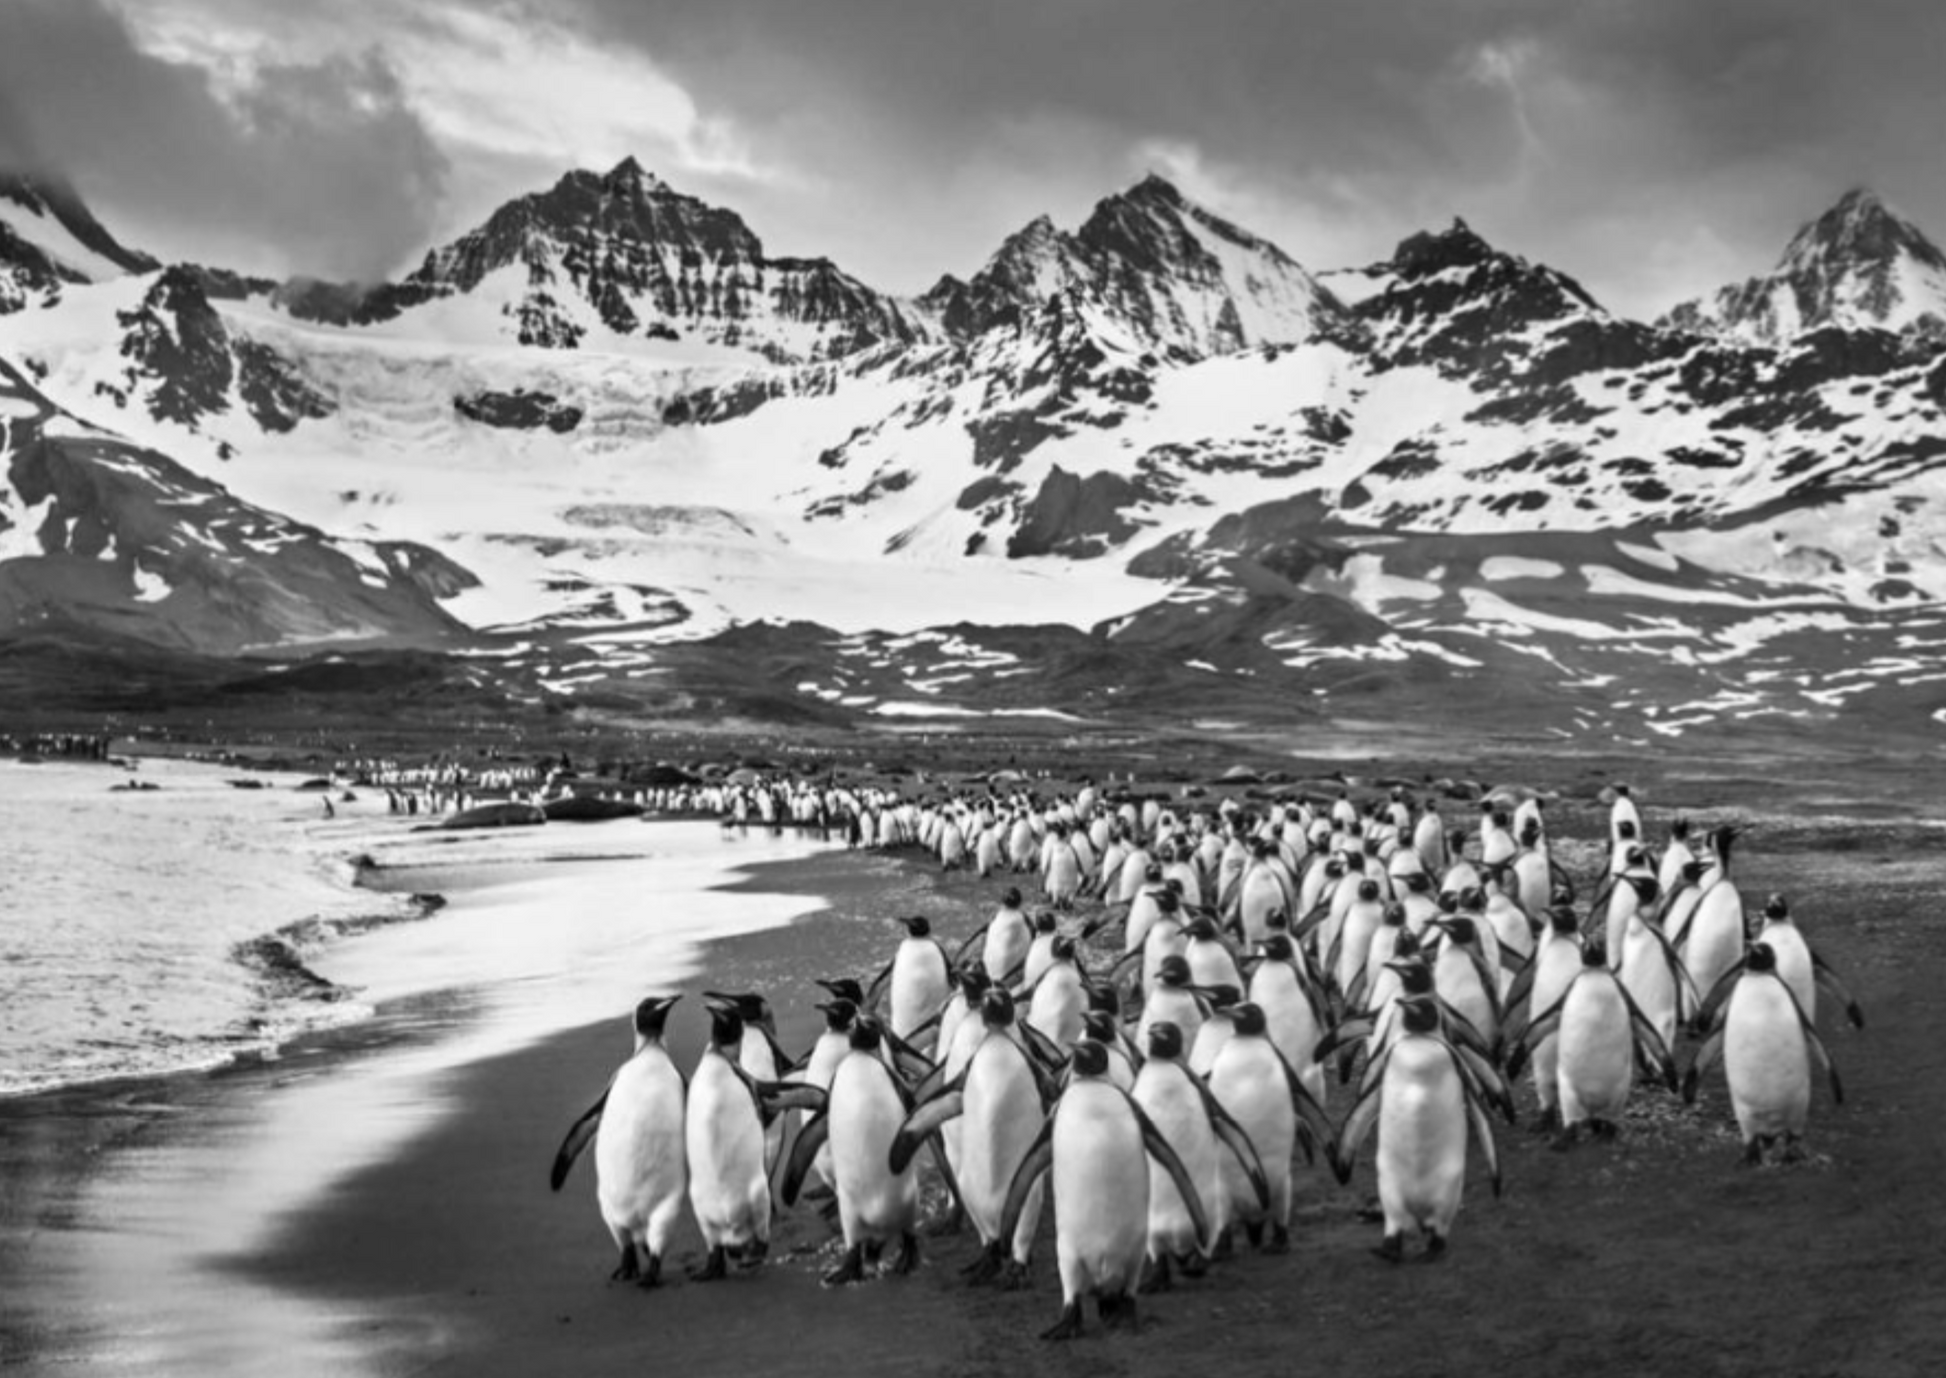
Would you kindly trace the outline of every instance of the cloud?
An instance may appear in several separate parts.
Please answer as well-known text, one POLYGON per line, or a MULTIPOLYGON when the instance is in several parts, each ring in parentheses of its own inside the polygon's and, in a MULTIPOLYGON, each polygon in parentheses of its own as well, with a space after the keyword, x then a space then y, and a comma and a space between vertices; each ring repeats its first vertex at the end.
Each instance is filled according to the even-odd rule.
POLYGON ((307 62, 268 61, 233 67, 224 81, 209 67, 143 52, 124 20, 97 0, 10 0, 5 44, 0 46, 0 84, 11 96, 13 135, 0 138, 0 148, 24 145, 75 182, 112 227, 139 223, 156 243, 123 231, 138 246, 171 256, 210 259, 257 269, 361 277, 379 276, 425 245, 450 166, 403 92, 398 74, 382 51, 335 52, 307 62))

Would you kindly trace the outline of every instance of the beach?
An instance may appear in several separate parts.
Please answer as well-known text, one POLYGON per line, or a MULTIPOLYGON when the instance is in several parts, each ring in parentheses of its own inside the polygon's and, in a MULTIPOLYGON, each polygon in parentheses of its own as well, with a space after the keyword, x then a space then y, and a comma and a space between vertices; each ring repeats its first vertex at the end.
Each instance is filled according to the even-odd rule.
MULTIPOLYGON (((600 1374, 669 1367, 687 1373, 1211 1374, 1270 1367, 1415 1374, 1482 1372, 1931 1374, 1946 1330, 1946 1247, 1935 1225, 1946 1202, 1935 1150, 1946 1121, 1946 1060, 1928 1021, 1946 936, 1936 921, 1936 833, 1850 811, 1856 796, 1769 818, 1744 865, 1748 888, 1789 890, 1808 930, 1866 1004, 1871 1025, 1861 1034, 1821 1021, 1845 1081, 1844 1106, 1818 1093, 1805 1165, 1744 1169, 1719 1078, 1691 1111, 1644 1092, 1619 1141, 1555 1153, 1524 1130, 1497 1126, 1507 1191, 1495 1201, 1477 1158, 1446 1262, 1390 1268, 1369 1256, 1379 1231, 1357 1216, 1372 1187, 1369 1149, 1349 1188, 1300 1165, 1291 1254, 1240 1256, 1143 1304, 1140 1335, 1091 1333, 1065 1347, 1036 1339, 1060 1309, 1050 1227, 1044 1223, 1031 1291, 968 1289, 957 1272, 975 1253, 971 1236, 930 1239, 918 1274, 835 1291, 819 1287, 834 1233, 806 1206, 780 1214, 765 1268, 706 1286, 682 1277, 702 1249, 685 1220, 660 1291, 607 1283, 613 1259, 585 1160, 557 1196, 544 1179, 561 1137, 630 1048, 627 1004, 589 1011, 585 1024, 458 1064, 440 1052, 479 1012, 410 999, 365 1023, 311 1037, 273 1064, 0 1102, 6 1363, 27 1371, 600 1374), (347 1172, 307 1183, 309 1138, 346 1122, 379 1145, 347 1172)), ((900 914, 926 912, 950 945, 986 919, 1010 879, 943 876, 922 860, 837 850, 753 868, 738 888, 823 898, 814 913, 705 944, 669 1028, 678 1064, 692 1066, 705 1024, 694 993, 704 988, 769 990, 786 1048, 805 1048, 817 1030, 810 977, 872 974, 891 952, 900 914)))

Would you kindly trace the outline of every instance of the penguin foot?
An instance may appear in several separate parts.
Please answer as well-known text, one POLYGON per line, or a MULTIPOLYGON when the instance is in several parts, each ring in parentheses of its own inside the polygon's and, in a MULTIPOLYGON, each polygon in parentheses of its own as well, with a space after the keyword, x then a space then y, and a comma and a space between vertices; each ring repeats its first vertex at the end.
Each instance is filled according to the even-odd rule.
POLYGON ((1782 1156, 1782 1161, 1787 1164, 1795 1164, 1807 1161, 1809 1155, 1803 1146, 1801 1137, 1795 1134, 1786 1134, 1782 1156))
POLYGON ((841 1264, 821 1275, 821 1284, 825 1287, 836 1287, 862 1282, 864 1278, 864 1253, 862 1245, 853 1245, 846 1253, 841 1264))
POLYGON ((829 1201, 835 1199, 835 1192, 832 1186, 826 1182, 820 1182, 801 1193, 800 1200, 810 1203, 829 1201))
POLYGON ((1126 1330, 1132 1333, 1140 1333, 1136 1298, 1125 1291, 1115 1295, 1099 1297, 1097 1301, 1097 1314, 1105 1330, 1126 1330))
POLYGON ((1180 1271, 1186 1278, 1197 1279, 1207 1276, 1208 1260, 1203 1254, 1193 1251, 1180 1257, 1177 1261, 1180 1271))
POLYGON ((1385 1262, 1395 1264, 1399 1263, 1403 1257, 1403 1236, 1399 1233, 1385 1235, 1381 1244, 1373 1249, 1373 1254, 1385 1262))
POLYGON ((1290 1234, 1287 1226, 1274 1222, 1270 1229, 1270 1237, 1268 1243, 1263 1246, 1262 1253, 1280 1255, 1290 1252, 1290 1234))
POLYGON ((916 1269, 920 1256, 920 1246, 918 1237, 915 1233, 908 1231, 901 1235, 899 1248, 885 1271, 893 1275, 908 1275, 916 1269))
POLYGON ((738 1253, 738 1269, 749 1271, 761 1267, 767 1258, 769 1243, 768 1239, 754 1239, 740 1249, 738 1253))
POLYGON ((1234 1244, 1233 1231, 1230 1226, 1225 1226, 1219 1233, 1211 1253, 1211 1260, 1222 1261, 1230 1259, 1234 1254, 1234 1244))
POLYGON ((1383 1207, 1378 1198, 1374 1197, 1367 1200, 1356 1212, 1356 1218, 1362 1223, 1383 1223, 1385 1218, 1383 1207))
POLYGON ((1752 1167, 1761 1166, 1765 1157, 1763 1136, 1757 1135, 1746 1141, 1741 1161, 1744 1166, 1752 1167))
POLYGON ((724 1279, 727 1275, 727 1253, 723 1246, 719 1245, 709 1250, 704 1265, 688 1271, 689 1280, 696 1282, 707 1282, 724 1279))
POLYGON ((1539 1110, 1529 1123, 1529 1131, 1538 1137, 1557 1131, 1561 1128, 1561 1120, 1558 1106, 1548 1106, 1539 1110))
POLYGON ((1579 1136, 1579 1124, 1564 1125, 1554 1137, 1550 1145, 1553 1152, 1567 1152, 1575 1146, 1579 1136))
POLYGON ((1616 1140, 1619 1134, 1619 1125, 1613 1121, 1602 1119, 1595 1119, 1590 1121, 1591 1129, 1598 1140, 1604 1142, 1612 1142, 1616 1140))
POLYGON ((1260 1248, 1263 1242, 1264 1228, 1264 1222, 1259 1221, 1245 1223, 1244 1228, 1245 1236, 1253 1249, 1260 1248))
POLYGON ((634 1281, 639 1277, 640 1273, 636 1248, 632 1242, 621 1250, 619 1264, 610 1275, 610 1281, 634 1281))
POLYGON ((937 1238, 954 1235, 962 1232, 965 1221, 965 1213, 961 1207, 955 1206, 949 1214, 933 1221, 926 1228, 925 1232, 928 1237, 937 1238))
POLYGON ((1147 1276, 1138 1285, 1138 1292, 1143 1295, 1152 1295, 1173 1290, 1173 1283, 1169 1259, 1166 1255, 1152 1260, 1147 1276))
POLYGON ((970 1285, 981 1285, 991 1282, 1000 1275, 1006 1255, 1004 1245, 998 1240, 985 1246, 972 1262, 962 1267, 960 1271, 970 1285))
POLYGON ((1058 1322, 1040 1335, 1042 1339, 1048 1341, 1066 1341, 1077 1337, 1083 1333, 1080 1302, 1074 1301, 1065 1306, 1058 1322))
POLYGON ((1431 1263, 1440 1261, 1446 1253, 1447 1243, 1444 1237, 1436 1230, 1426 1229, 1427 1241, 1420 1261, 1431 1263))
POLYGON ((1002 1266, 997 1284, 999 1290, 1008 1291, 1029 1290, 1032 1285, 1032 1275, 1028 1264, 1015 1259, 1009 1258, 1002 1266))
POLYGON ((647 1290, 658 1289, 661 1283, 662 1256, 655 1254, 648 1254, 647 1263, 636 1280, 638 1287, 647 1290))

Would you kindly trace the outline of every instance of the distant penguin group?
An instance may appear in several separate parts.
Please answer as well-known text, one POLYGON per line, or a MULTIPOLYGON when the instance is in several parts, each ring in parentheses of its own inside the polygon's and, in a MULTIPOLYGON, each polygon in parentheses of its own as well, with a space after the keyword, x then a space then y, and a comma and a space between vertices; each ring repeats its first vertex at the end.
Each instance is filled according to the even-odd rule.
POLYGON ((1300 1155, 1349 1183, 1372 1140, 1378 1257, 1396 1263, 1415 1239, 1432 1260, 1448 1251, 1475 1149, 1498 1195, 1503 1181, 1494 1121, 1517 1122, 1513 1085, 1531 1068, 1535 1123, 1561 1149, 1619 1133, 1643 1075, 1692 1101, 1719 1060, 1749 1163, 1800 1158, 1818 1070, 1840 1101, 1843 1089, 1814 1022, 1821 988, 1862 1028, 1861 1008, 1797 926, 1782 895, 1748 917, 1729 871, 1737 828, 1708 828, 1695 851, 1687 819, 1676 819, 1658 857, 1632 794, 1614 791, 1593 903, 1586 907, 1552 847, 1540 795, 1496 790, 1483 802, 1477 840, 1395 786, 1382 801, 1301 798, 1258 809, 1232 799, 1194 812, 1089 791, 1067 800, 979 794, 887 809, 889 822, 952 869, 1039 871, 1049 909, 1031 914, 1019 884, 1008 885, 989 921, 950 947, 916 914, 874 978, 821 977, 823 1030, 801 1058, 780 1049, 763 995, 707 993, 711 1038, 686 1081, 662 1043, 675 995, 647 998, 634 1011, 635 1052, 563 1140, 550 1173, 555 1190, 592 1142, 600 1213, 619 1255, 613 1277, 656 1286, 685 1203, 706 1250, 690 1278, 707 1282, 765 1262, 775 1207, 823 1200, 843 1244, 827 1286, 910 1272, 921 1263, 921 1174, 935 1176, 978 1244, 962 1271, 970 1283, 1026 1287, 1049 1203, 1063 1302, 1048 1339, 1080 1335, 1090 1299, 1104 1328, 1135 1328, 1137 1298, 1204 1275, 1244 1241, 1267 1254, 1288 1252, 1300 1155), (1333 1068, 1352 1100, 1335 1123, 1327 1107, 1333 1068))

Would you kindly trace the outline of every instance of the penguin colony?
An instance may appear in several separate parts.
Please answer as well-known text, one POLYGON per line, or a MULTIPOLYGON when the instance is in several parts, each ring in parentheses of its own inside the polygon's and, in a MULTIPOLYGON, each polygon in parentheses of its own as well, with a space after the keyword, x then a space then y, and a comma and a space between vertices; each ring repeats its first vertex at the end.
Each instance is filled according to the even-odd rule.
POLYGON ((772 1007, 761 993, 707 993, 712 1037, 686 1079, 661 1042, 674 995, 645 999, 635 1011, 636 1051, 568 1134, 552 1166, 556 1191, 592 1141, 600 1211, 621 1258, 612 1276, 655 1286, 685 1201, 709 1251, 691 1277, 708 1281, 764 1260, 774 1209, 816 1199, 841 1232, 845 1251, 826 1286, 911 1270, 919 1260, 921 1160, 931 1164, 980 1246, 969 1281, 1026 1286, 1042 1213, 1051 1201, 1062 1310, 1047 1339, 1077 1336, 1088 1297, 1105 1328, 1135 1327, 1135 1297, 1202 1274, 1237 1249, 1289 1250, 1293 1170, 1322 1160, 1342 1183, 1373 1140, 1380 1258, 1396 1263, 1415 1236, 1430 1260, 1446 1251, 1465 1186, 1470 1143, 1501 1191, 1494 1119, 1517 1120, 1511 1085, 1529 1075, 1539 1107, 1533 1126, 1567 1150, 1583 1135, 1613 1137, 1641 1077, 1694 1100, 1702 1075, 1720 1060, 1748 1163, 1801 1158, 1815 1074, 1843 1092, 1815 1023, 1821 988, 1862 1028, 1862 1012, 1774 895, 1752 916, 1731 873, 1736 827, 1693 831, 1679 818, 1656 853, 1626 786, 1613 790, 1604 869, 1585 908, 1550 846, 1541 797, 1501 790, 1481 802, 1477 830, 1450 828, 1431 801, 1413 807, 1401 789, 1361 810, 1350 798, 1179 814, 1158 801, 1109 805, 1090 788, 1054 805, 988 796, 924 806, 887 795, 823 797, 812 787, 719 799, 727 824, 789 817, 840 820, 853 845, 920 845, 947 869, 1032 876, 1047 907, 1031 914, 1018 884, 981 929, 950 951, 917 916, 877 976, 820 978, 825 1031, 802 1057, 778 1047, 772 1007), (1064 917, 1085 899, 1102 907, 1085 925, 1064 917))

